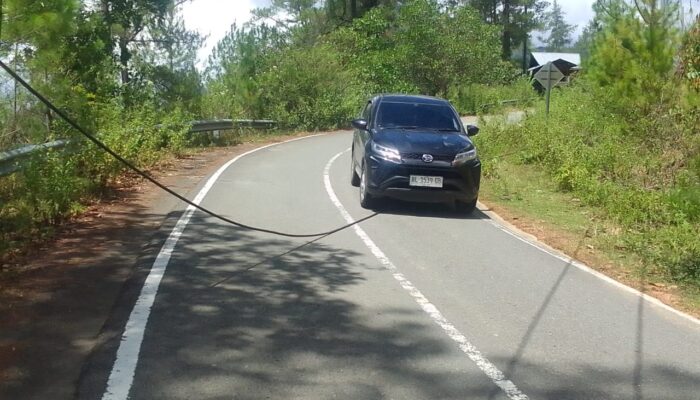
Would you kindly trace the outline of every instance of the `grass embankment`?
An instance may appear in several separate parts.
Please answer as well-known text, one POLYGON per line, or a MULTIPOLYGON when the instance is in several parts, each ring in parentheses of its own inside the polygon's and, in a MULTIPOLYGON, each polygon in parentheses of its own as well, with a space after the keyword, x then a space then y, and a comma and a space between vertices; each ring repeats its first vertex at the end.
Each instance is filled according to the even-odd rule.
POLYGON ((484 124, 477 142, 485 165, 482 198, 499 211, 520 219, 519 225, 558 248, 621 281, 663 298, 696 315, 700 314, 700 138, 697 134, 700 118, 697 112, 682 107, 629 120, 607 111, 597 92, 584 87, 573 87, 556 93, 549 121, 545 117, 542 103, 537 105, 534 113, 519 125, 507 125, 496 119, 484 124))

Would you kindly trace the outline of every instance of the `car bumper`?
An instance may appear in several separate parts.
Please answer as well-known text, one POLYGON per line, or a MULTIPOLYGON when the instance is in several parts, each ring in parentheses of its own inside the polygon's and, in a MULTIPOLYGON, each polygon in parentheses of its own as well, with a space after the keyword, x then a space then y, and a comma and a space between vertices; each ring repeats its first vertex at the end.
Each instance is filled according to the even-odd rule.
POLYGON ((457 201, 468 202, 478 199, 481 171, 481 164, 479 160, 475 160, 456 167, 447 162, 435 162, 428 164, 421 161, 398 164, 370 156, 365 161, 367 166, 368 192, 375 197, 388 197, 402 200, 420 202, 444 202, 457 201), (410 175, 437 176, 443 177, 443 188, 430 188, 410 186, 410 175))

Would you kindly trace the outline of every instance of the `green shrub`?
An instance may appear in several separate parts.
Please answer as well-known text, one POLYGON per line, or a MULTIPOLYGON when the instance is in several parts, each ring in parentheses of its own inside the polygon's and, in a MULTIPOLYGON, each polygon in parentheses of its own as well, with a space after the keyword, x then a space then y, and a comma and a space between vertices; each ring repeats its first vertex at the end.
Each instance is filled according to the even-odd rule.
POLYGON ((475 115, 485 113, 493 113, 508 107, 528 107, 532 105, 537 97, 537 94, 528 78, 519 78, 510 84, 458 84, 453 86, 448 93, 448 98, 462 115, 475 115))
POLYGON ((571 87, 552 92, 552 112, 547 119, 542 104, 537 105, 535 112, 520 125, 505 125, 500 122, 486 123, 477 141, 485 164, 486 176, 499 169, 488 165, 506 156, 511 162, 539 165, 549 172, 561 191, 571 192, 585 204, 599 207, 612 219, 627 229, 624 239, 630 247, 672 280, 699 283, 700 247, 700 142, 695 131, 700 124, 700 117, 688 92, 679 89, 676 81, 661 89, 666 93, 677 92, 643 119, 607 107, 607 89, 590 84, 584 79, 571 87))
MULTIPOLYGON (((125 169, 124 165, 102 150, 73 131, 63 122, 57 120, 54 127, 56 136, 72 137, 72 143, 65 149, 48 150, 37 154, 23 163, 24 168, 12 175, 0 178, 0 256, 15 245, 29 240, 42 231, 80 211, 85 200, 101 192, 111 180, 125 169)), ((97 137, 113 150, 138 166, 147 167, 152 165, 168 153, 180 154, 189 143, 187 122, 192 118, 178 109, 165 115, 161 114, 153 102, 146 102, 139 107, 126 110, 115 101, 104 104, 93 104, 95 119, 92 123, 98 127, 97 137)))
POLYGON ((261 93, 262 99, 268 109, 267 117, 281 122, 290 127, 309 130, 335 128, 347 125, 349 120, 359 109, 364 99, 358 84, 350 73, 343 71, 338 52, 329 45, 317 45, 309 48, 288 50, 271 61, 271 66, 259 76, 259 82, 264 89, 261 93))

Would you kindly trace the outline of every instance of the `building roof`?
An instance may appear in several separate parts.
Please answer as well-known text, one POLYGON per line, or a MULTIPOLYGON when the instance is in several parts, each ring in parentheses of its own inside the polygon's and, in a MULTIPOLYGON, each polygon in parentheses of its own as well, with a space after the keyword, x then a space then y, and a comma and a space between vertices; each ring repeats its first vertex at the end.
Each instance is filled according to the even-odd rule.
POLYGON ((576 53, 560 53, 538 52, 532 52, 531 54, 533 59, 536 61, 537 65, 543 65, 549 62, 553 62, 558 60, 562 60, 578 66, 581 64, 581 58, 580 54, 576 53))

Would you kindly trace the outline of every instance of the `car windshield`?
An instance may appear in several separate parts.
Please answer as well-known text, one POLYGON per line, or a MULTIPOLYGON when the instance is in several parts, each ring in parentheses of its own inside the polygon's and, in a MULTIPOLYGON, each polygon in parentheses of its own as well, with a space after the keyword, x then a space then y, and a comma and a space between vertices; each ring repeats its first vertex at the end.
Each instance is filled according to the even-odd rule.
POLYGON ((452 109, 449 106, 441 104, 425 104, 394 102, 382 102, 379 107, 377 116, 378 126, 382 128, 416 129, 425 130, 432 130, 446 132, 460 132, 460 127, 459 120, 452 109))

